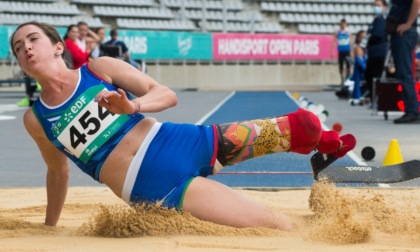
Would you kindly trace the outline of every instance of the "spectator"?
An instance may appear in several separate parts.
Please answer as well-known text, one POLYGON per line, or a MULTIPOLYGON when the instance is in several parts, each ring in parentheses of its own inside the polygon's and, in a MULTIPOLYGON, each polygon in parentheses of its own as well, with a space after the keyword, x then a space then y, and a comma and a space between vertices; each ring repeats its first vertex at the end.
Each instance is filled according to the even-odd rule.
POLYGON ((86 49, 87 47, 90 51, 90 53, 89 62, 94 59, 100 56, 100 46, 94 38, 89 35, 85 37, 86 49))
POLYGON ((91 52, 91 56, 94 60, 95 59, 101 56, 104 56, 103 45, 103 43, 105 39, 105 28, 101 27, 95 30, 96 36, 97 34, 98 39, 96 42, 96 49, 91 52))
POLYGON ((376 15, 372 22, 368 27, 366 39, 367 39, 366 51, 367 55, 366 71, 365 74, 367 97, 373 102, 373 82, 374 78, 380 78, 384 70, 384 67, 386 56, 388 49, 388 37, 385 31, 385 20, 384 13, 386 13, 388 5, 385 0, 374 0, 374 14, 376 15))
POLYGON ((118 39, 118 33, 117 29, 112 29, 110 32, 111 39, 105 43, 105 45, 109 45, 120 46, 122 51, 122 59, 141 71, 141 67, 140 64, 135 61, 131 59, 128 47, 126 45, 123 41, 119 40, 118 39))
POLYGON ((419 108, 418 95, 416 91, 413 73, 413 60, 415 47, 418 40, 417 23, 417 18, 420 6, 420 0, 407 0, 403 1, 399 0, 391 0, 391 8, 387 18, 387 29, 391 34, 391 49, 396 71, 396 75, 403 87, 402 96, 404 103, 404 115, 401 117, 394 120, 394 123, 398 124, 409 123, 414 123, 419 121, 419 108))
POLYGON ((86 22, 82 21, 81 21, 77 23, 77 26, 79 30, 79 33, 77 41, 77 45, 84 51, 86 51, 87 45, 87 41, 86 41, 88 36, 92 38, 88 40, 93 40, 95 43, 99 41, 99 38, 96 33, 91 30, 86 22))
POLYGON ((102 44, 105 40, 105 28, 101 27, 99 29, 98 27, 95 31, 95 32, 97 35, 99 40, 97 41, 102 44))
MULTIPOLYGON (((333 49, 332 47, 332 51, 337 45, 338 55, 339 70, 341 81, 341 85, 343 85, 344 81, 349 77, 350 73, 351 46, 350 41, 351 36, 351 32, 348 30, 346 21, 347 20, 343 19, 340 22, 340 28, 334 35, 334 43, 332 43, 333 49), (346 64, 346 71, 345 76, 343 75, 344 71, 344 61, 346 64)), ((333 54, 333 51, 330 52, 333 54)))
POLYGON ((354 85, 352 95, 351 105, 363 105, 362 101, 361 100, 362 96, 361 87, 361 82, 364 76, 364 74, 366 67, 366 56, 364 50, 361 45, 366 33, 362 30, 360 30, 356 35, 355 40, 354 55, 354 60, 353 77, 354 85))
POLYGON ((73 24, 67 28, 67 32, 65 36, 64 35, 64 40, 65 46, 69 53, 70 53, 72 63, 72 67, 73 69, 77 69, 89 62, 90 51, 83 51, 77 44, 77 40, 79 33, 78 26, 73 24))

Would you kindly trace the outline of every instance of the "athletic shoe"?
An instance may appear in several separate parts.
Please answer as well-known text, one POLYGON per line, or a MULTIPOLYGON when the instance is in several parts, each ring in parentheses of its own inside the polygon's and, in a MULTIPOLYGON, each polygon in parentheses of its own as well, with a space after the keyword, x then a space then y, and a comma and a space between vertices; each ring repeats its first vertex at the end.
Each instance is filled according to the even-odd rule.
POLYGON ((26 97, 24 98, 16 104, 17 106, 21 107, 25 107, 29 106, 29 99, 30 98, 26 97))
POLYGON ((420 121, 420 117, 417 115, 412 114, 408 114, 406 113, 401 117, 397 119, 394 120, 395 125, 396 124, 413 123, 418 123, 420 121))

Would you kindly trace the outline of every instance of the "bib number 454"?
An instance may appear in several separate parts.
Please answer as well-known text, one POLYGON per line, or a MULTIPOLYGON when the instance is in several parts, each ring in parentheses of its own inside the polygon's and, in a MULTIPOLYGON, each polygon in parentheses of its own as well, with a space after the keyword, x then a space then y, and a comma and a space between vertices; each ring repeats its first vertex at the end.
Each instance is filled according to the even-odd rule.
POLYGON ((98 105, 98 117, 92 116, 91 112, 88 110, 80 117, 78 121, 82 127, 86 131, 80 132, 74 125, 70 127, 70 140, 72 148, 76 149, 79 144, 86 144, 87 140, 86 139, 86 134, 93 135, 99 131, 101 127, 101 122, 109 115, 114 115, 114 114, 98 105))

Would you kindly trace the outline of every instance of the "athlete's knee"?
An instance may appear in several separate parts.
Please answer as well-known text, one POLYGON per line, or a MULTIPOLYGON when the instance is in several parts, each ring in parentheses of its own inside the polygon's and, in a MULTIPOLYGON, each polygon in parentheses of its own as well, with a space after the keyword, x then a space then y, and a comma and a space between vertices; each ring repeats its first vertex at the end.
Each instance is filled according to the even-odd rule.
POLYGON ((319 142, 321 135, 322 130, 320 121, 318 117, 311 112, 303 109, 299 109, 298 111, 288 114, 288 116, 291 132, 290 147, 290 151, 302 154, 308 154, 316 148, 319 142))

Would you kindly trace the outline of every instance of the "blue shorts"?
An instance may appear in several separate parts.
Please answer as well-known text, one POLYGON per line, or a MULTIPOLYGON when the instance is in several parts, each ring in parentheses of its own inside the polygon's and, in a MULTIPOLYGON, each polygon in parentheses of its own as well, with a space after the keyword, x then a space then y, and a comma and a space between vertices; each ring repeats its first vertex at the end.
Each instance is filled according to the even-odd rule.
POLYGON ((205 126, 189 124, 184 124, 162 123, 145 151, 142 161, 129 197, 130 203, 162 203, 162 206, 182 210, 183 196, 190 182, 197 176, 207 176, 212 174, 217 153, 217 143, 216 126, 205 126))

